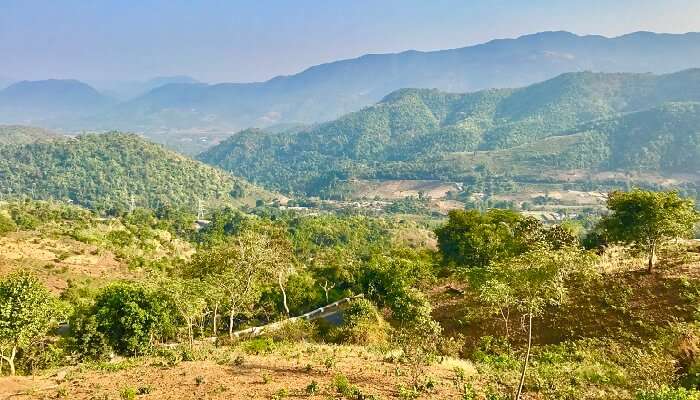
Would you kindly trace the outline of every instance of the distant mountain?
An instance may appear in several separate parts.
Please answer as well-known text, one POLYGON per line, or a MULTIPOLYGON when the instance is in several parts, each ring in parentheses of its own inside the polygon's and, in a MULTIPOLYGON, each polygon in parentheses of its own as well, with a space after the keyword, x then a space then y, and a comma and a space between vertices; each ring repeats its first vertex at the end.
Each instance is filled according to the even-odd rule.
POLYGON ((15 144, 25 144, 54 139, 58 137, 56 133, 42 128, 17 125, 0 125, 0 145, 15 144))
POLYGON ((673 105, 678 102, 700 102, 700 68, 664 75, 578 72, 564 74, 550 80, 518 89, 487 90, 465 94, 454 94, 424 89, 403 89, 390 94, 377 104, 333 121, 294 133, 277 134, 256 130, 243 131, 200 155, 201 160, 241 175, 253 181, 285 191, 318 194, 337 181, 351 177, 378 178, 467 180, 478 167, 499 168, 501 173, 518 174, 517 166, 537 165, 533 172, 540 174, 548 168, 588 168, 657 169, 661 171, 697 172, 690 161, 673 164, 672 152, 679 150, 675 145, 662 150, 660 146, 672 143, 653 139, 655 133, 668 132, 678 126, 678 135, 690 135, 687 139, 677 139, 692 153, 692 144, 700 140, 694 105, 673 105), (547 138, 570 134, 560 141, 547 138), (647 151, 647 159, 635 154, 647 151))
POLYGON ((15 83, 0 91, 0 123, 41 124, 45 125, 52 124, 59 125, 75 119, 103 111, 115 103, 112 99, 100 93, 89 85, 76 80, 63 80, 51 79, 39 81, 23 81, 15 83))
POLYGON ((429 52, 411 51, 395 54, 374 54, 312 67, 298 74, 278 77, 262 83, 182 84, 165 85, 87 122, 91 127, 145 129, 156 127, 238 129, 253 126, 261 127, 281 123, 298 122, 305 123, 329 120, 377 102, 391 92, 401 88, 434 88, 445 91, 463 92, 494 88, 519 87, 552 78, 563 73, 588 70, 598 72, 642 72, 667 73, 700 66, 700 32, 680 35, 640 32, 613 38, 598 36, 580 36, 566 32, 545 32, 512 39, 495 40, 484 44, 456 49, 429 52))
POLYGON ((71 139, 67 138, 29 144, 0 146, 0 193, 3 197, 21 194, 39 199, 53 198, 67 200, 104 212, 127 210, 133 197, 136 206, 157 207, 168 204, 197 210, 198 200, 236 205, 246 204, 254 205, 257 199, 270 200, 273 195, 227 173, 175 153, 135 135, 110 133, 99 135, 86 135, 71 139))
POLYGON ((0 76, 0 90, 4 89, 5 88, 15 82, 15 80, 6 77, 0 76))
POLYGON ((136 97, 143 95, 152 90, 161 86, 174 83, 178 83, 195 84, 200 82, 192 77, 181 75, 177 76, 171 76, 157 77, 143 81, 103 81, 95 82, 92 84, 102 92, 122 101, 130 100, 136 97))

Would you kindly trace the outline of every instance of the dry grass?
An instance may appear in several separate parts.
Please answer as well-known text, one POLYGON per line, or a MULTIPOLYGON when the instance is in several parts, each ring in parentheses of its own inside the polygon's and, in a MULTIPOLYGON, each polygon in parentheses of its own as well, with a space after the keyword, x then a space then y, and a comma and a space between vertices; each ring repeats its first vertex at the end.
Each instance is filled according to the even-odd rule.
MULTIPOLYGON (((383 354, 369 351, 362 347, 318 345, 314 344, 295 344, 286 346, 266 355, 244 355, 240 348, 218 348, 204 361, 182 362, 173 366, 164 366, 158 358, 139 358, 133 366, 112 372, 102 370, 73 368, 70 372, 35 378, 0 378, 0 398, 27 399, 50 399, 61 398, 80 399, 120 399, 120 392, 125 388, 150 392, 137 397, 145 399, 270 399, 283 391, 291 398, 325 399, 340 398, 333 383, 335 376, 343 375, 365 395, 373 395, 381 399, 399 398, 399 385, 409 386, 409 377, 402 371, 403 365, 384 360, 383 354), (319 390, 313 394, 307 393, 307 387, 315 381, 319 390), (232 362, 237 356, 243 356, 243 363, 232 362)), ((457 398, 458 394, 454 384, 455 367, 462 369, 467 377, 475 377, 478 373, 468 361, 450 359, 428 368, 428 374, 436 384, 434 389, 421 395, 421 399, 436 399, 457 398)))
POLYGON ((135 273, 129 270, 125 264, 117 260, 112 252, 65 237, 59 238, 46 237, 33 232, 16 232, 0 238, 0 276, 21 268, 33 271, 52 292, 59 293, 66 288, 69 280, 78 281, 89 280, 93 281, 110 280, 133 277, 135 273))

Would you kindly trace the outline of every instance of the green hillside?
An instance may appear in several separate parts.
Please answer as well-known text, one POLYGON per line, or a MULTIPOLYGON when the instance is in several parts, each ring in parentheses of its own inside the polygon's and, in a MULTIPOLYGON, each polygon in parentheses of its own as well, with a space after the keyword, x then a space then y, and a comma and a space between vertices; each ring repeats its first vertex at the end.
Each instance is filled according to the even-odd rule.
POLYGON ((465 170, 474 165, 486 165, 492 172, 518 174, 539 174, 545 167, 561 170, 580 169, 695 173, 700 170, 700 103, 694 102, 667 103, 648 110, 623 115, 582 125, 570 134, 554 136, 523 145, 501 150, 454 153, 444 155, 441 161, 443 165, 452 164, 455 171, 465 170))
POLYGON ((17 125, 0 125, 0 145, 13 144, 25 144, 35 142, 41 140, 49 140, 55 138, 56 134, 48 130, 42 128, 17 125))
POLYGON ((667 75, 635 74, 569 73, 545 82, 514 90, 491 90, 465 94, 452 94, 431 90, 405 89, 392 93, 376 105, 329 122, 294 134, 275 134, 254 130, 241 132, 201 155, 199 159, 277 189, 318 194, 338 180, 350 177, 420 179, 462 179, 478 164, 494 164, 502 169, 511 169, 510 163, 563 168, 651 168, 654 163, 660 168, 687 172, 691 165, 663 159, 672 153, 654 135, 673 124, 687 128, 674 133, 691 135, 685 139, 679 138, 678 146, 694 140, 693 121, 697 120, 696 107, 692 105, 663 105, 667 103, 700 101, 700 68, 667 75), (573 133, 579 134, 573 138, 541 140, 573 133), (636 147, 627 148, 615 143, 634 143, 636 147), (649 113, 629 116, 647 109, 649 113), (643 156, 634 151, 651 153, 643 156))
POLYGON ((41 199, 51 198, 71 201, 101 211, 113 212, 128 209, 133 196, 134 206, 147 206, 155 208, 168 204, 195 209, 199 200, 237 204, 254 204, 257 199, 270 199, 272 195, 224 172, 177 154, 132 134, 110 133, 101 135, 83 135, 71 140, 67 138, 29 144, 0 146, 0 196, 9 197, 21 195, 41 199))

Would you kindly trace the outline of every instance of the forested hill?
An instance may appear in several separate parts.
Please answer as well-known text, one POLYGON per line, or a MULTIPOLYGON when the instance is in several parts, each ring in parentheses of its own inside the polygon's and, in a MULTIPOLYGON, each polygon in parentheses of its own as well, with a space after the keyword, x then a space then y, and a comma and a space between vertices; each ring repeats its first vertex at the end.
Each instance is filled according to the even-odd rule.
POLYGON ((28 126, 14 125, 0 125, 0 145, 15 144, 25 144, 38 141, 51 140, 58 137, 56 133, 42 128, 28 126))
MULTIPOLYGON (((666 75, 636 74, 568 73, 547 81, 519 89, 490 90, 466 94, 451 94, 433 90, 404 89, 390 94, 376 105, 293 135, 268 134, 261 131, 247 131, 236 135, 200 156, 202 160, 276 188, 313 193, 336 178, 343 179, 349 176, 384 178, 462 179, 477 163, 504 162, 488 158, 554 136, 567 135, 591 128, 594 121, 607 121, 609 137, 591 148, 586 160, 577 163, 576 167, 645 168, 654 156, 663 168, 670 153, 656 154, 660 147, 646 144, 660 127, 641 122, 634 130, 622 115, 654 109, 667 103, 700 101, 700 69, 694 69, 666 75), (625 150, 615 144, 618 137, 624 142, 632 141, 649 153, 646 161, 630 156, 625 165, 618 159, 601 164, 613 150, 625 150), (480 156, 471 160, 459 154, 480 156)), ((681 126, 696 117, 696 107, 688 105, 685 112, 672 113, 673 105, 636 117, 646 119, 653 115, 663 115, 681 126)), ((540 149, 546 157, 536 152, 528 154, 529 159, 542 159, 568 166, 570 160, 556 148, 549 147, 540 149)), ((697 133, 691 129, 675 133, 689 135, 685 142, 697 140, 697 133)), ((510 165, 500 164, 506 170, 510 165)))
POLYGON ((695 102, 666 103, 652 109, 625 114, 584 124, 572 131, 510 148, 490 151, 460 152, 442 154, 433 159, 437 169, 459 172, 469 171, 480 164, 495 174, 517 174, 535 176, 558 170, 624 171, 631 172, 645 171, 667 173, 700 174, 700 103, 695 102))
POLYGON ((256 199, 271 200, 271 194, 227 173, 182 156, 132 134, 111 133, 100 135, 85 135, 72 139, 66 138, 28 144, 0 146, 0 196, 7 197, 20 195, 41 199, 53 198, 71 201, 104 212, 115 212, 128 209, 133 196, 135 206, 147 206, 155 208, 165 205, 180 207, 189 207, 191 211, 196 210, 198 200, 236 204, 255 204, 256 199))

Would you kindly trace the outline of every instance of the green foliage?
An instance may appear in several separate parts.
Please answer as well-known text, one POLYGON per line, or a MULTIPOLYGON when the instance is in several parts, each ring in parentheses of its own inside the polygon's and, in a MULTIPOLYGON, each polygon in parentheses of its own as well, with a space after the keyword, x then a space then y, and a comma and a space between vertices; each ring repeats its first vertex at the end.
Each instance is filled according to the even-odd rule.
POLYGON ((380 344, 385 343, 388 337, 388 326, 374 305, 369 301, 365 299, 359 299, 352 302, 348 308, 343 311, 343 323, 338 329, 336 340, 343 343, 363 345, 380 344))
POLYGON ((97 317, 91 308, 76 310, 69 320, 70 326, 71 347, 81 360, 104 361, 111 355, 112 349, 105 334, 100 329, 97 317))
POLYGON ((563 74, 553 79, 516 90, 490 90, 465 94, 453 94, 421 89, 402 89, 391 94, 375 105, 326 123, 285 134, 246 130, 233 136, 198 156, 201 160, 270 187, 292 193, 299 192, 330 198, 342 199, 347 196, 346 182, 353 178, 384 179, 434 179, 463 181, 483 175, 474 170, 479 163, 491 165, 503 175, 523 174, 522 179, 540 179, 543 169, 634 169, 696 173, 700 156, 700 142, 695 138, 700 117, 700 97, 694 90, 679 90, 680 87, 696 87, 698 79, 697 69, 678 73, 659 76, 644 74, 607 74, 584 72, 563 74))
POLYGON ((431 282, 433 278, 432 260, 423 258, 419 252, 408 250, 392 252, 388 251, 384 254, 377 254, 370 258, 369 262, 360 270, 358 281, 361 292, 381 307, 388 307, 392 312, 392 319, 398 321, 413 321, 425 301, 421 296, 418 288, 431 282))
POLYGON ((448 222, 436 230, 440 250, 445 264, 458 267, 485 267, 494 261, 518 255, 540 244, 546 244, 558 248, 576 243, 577 238, 567 231, 557 226, 548 228, 534 218, 527 218, 514 211, 492 209, 484 213, 474 210, 454 210, 450 212, 448 222))
POLYGON ((401 351, 401 359, 409 368, 411 378, 414 390, 420 386, 420 379, 425 376, 425 369, 431 364, 436 363, 442 354, 441 349, 441 345, 445 340, 442 335, 442 328, 438 322, 432 319, 431 314, 431 308, 428 302, 424 301, 423 306, 420 310, 411 320, 403 321, 399 324, 398 328, 393 331, 392 341, 401 351))
POLYGON ((634 245, 639 250, 649 255, 649 270, 652 270, 656 249, 666 241, 676 238, 691 238, 694 232, 694 225, 700 218, 692 200, 681 198, 677 192, 653 192, 636 189, 630 192, 613 192, 609 194, 607 204, 611 214, 603 218, 600 223, 600 227, 609 241, 634 245))
POLYGON ((155 290, 139 284, 124 282, 120 282, 106 287, 96 296, 94 305, 91 312, 94 316, 97 326, 97 331, 106 337, 109 345, 117 352, 128 355, 143 354, 150 350, 155 341, 171 337, 173 332, 173 311, 166 297, 155 290))
POLYGON ((10 364, 11 374, 15 374, 15 358, 18 351, 31 347, 48 332, 50 328, 57 323, 62 311, 57 302, 35 276, 25 271, 19 271, 6 276, 0 282, 0 356, 10 364))
POLYGON ((483 270, 474 270, 470 276, 471 280, 480 289, 483 299, 489 300, 499 304, 508 301, 522 312, 540 316, 546 311, 547 307, 558 306, 567 301, 568 284, 577 279, 588 279, 596 275, 595 266, 595 256, 589 252, 582 251, 576 248, 569 248, 553 249, 547 245, 540 246, 514 257, 493 262, 483 270), (499 295, 491 296, 492 291, 497 291, 499 295))
POLYGON ((128 387, 124 387, 119 391, 120 399, 125 400, 135 400, 137 395, 137 391, 134 387, 126 386, 128 387))
POLYGON ((174 204, 196 210, 198 198, 211 201, 235 203, 229 193, 235 188, 244 188, 254 196, 267 197, 265 193, 234 177, 186 158, 133 135, 111 133, 99 135, 84 135, 74 139, 65 139, 21 145, 0 146, 0 174, 4 195, 24 195, 39 199, 54 199, 67 200, 101 212, 116 214, 129 210, 133 196, 136 205, 157 208, 165 204, 174 204))
POLYGON ((277 345, 272 337, 262 337, 248 340, 243 342, 242 345, 243 350, 248 354, 260 355, 261 354, 268 354, 277 348, 277 345))
POLYGON ((240 234, 229 238, 225 243, 197 252, 185 269, 185 275, 202 280, 207 287, 212 303, 227 307, 229 322, 229 335, 232 335, 235 316, 250 316, 263 293, 266 283, 273 282, 283 291, 294 264, 291 246, 283 231, 272 229, 261 231, 248 229, 240 234))
POLYGON ((10 216, 9 216, 2 212, 0 212, 0 236, 10 232, 14 231, 18 228, 17 227, 15 223, 10 216))
POLYGON ((641 391, 637 393, 635 399, 638 400, 695 400, 700 399, 700 392, 693 390, 689 390, 681 388, 676 388, 665 387, 654 391, 641 391))

